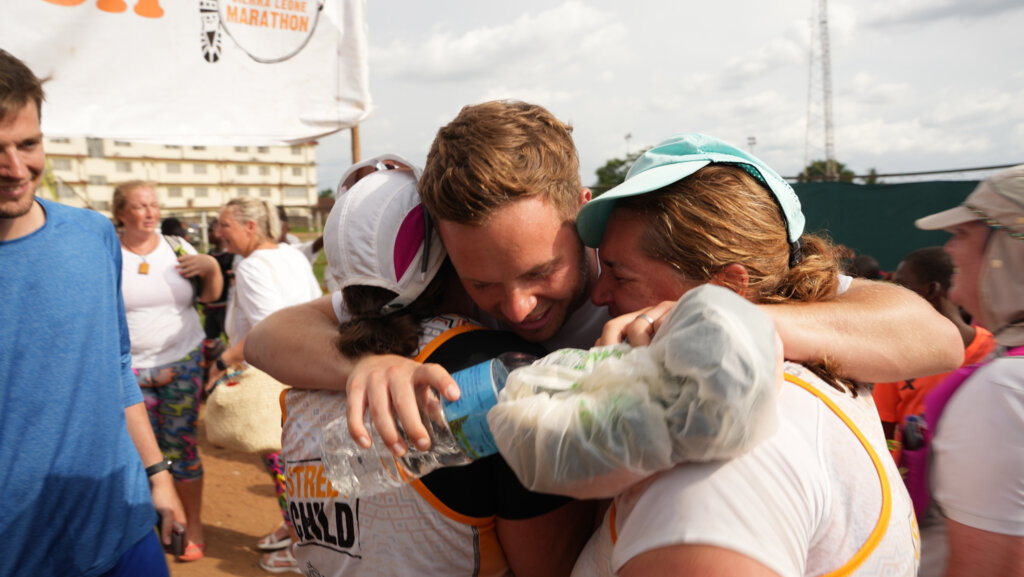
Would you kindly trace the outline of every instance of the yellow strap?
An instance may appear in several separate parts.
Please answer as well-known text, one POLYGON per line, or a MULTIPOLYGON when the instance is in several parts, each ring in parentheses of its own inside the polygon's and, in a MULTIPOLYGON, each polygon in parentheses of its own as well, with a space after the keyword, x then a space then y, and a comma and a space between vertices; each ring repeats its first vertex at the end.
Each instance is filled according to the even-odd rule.
MULTIPOLYGON (((433 507, 442 514, 455 521, 466 525, 481 526, 493 522, 494 516, 482 518, 477 518, 463 515, 452 510, 441 501, 418 479, 410 479, 403 469, 400 464, 397 469, 402 478, 433 507)), ((469 322, 448 329, 427 343, 416 356, 414 360, 422 363, 442 345, 455 336, 471 331, 484 329, 484 327, 469 322)))
POLYGON ((823 576, 825 577, 840 577, 850 575, 859 567, 878 546, 888 527, 892 511, 892 505, 890 485, 881 460, 870 443, 849 417, 836 404, 821 391, 797 377, 786 373, 785 377, 787 381, 797 385, 814 395, 839 417, 854 434, 865 449, 870 457, 880 481, 882 493, 882 505, 879 519, 864 545, 840 568, 823 576))

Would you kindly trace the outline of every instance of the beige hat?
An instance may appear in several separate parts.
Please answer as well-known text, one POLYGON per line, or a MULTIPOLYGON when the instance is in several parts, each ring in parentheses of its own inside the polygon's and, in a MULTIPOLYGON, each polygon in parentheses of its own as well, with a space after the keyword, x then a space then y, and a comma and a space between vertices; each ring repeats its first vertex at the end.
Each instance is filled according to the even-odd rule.
POLYGON ((982 181, 960 206, 917 220, 917 227, 925 230, 946 229, 966 222, 981 221, 994 230, 987 240, 979 281, 981 316, 975 320, 993 332, 999 344, 1006 347, 1024 346, 1024 164, 1000 172, 982 181))
POLYGON ((935 214, 918 219, 915 223, 918 228, 926 230, 946 229, 970 221, 981 220, 993 228, 1007 230, 1013 237, 1024 238, 1024 165, 1019 165, 1000 172, 982 181, 961 205, 935 214))

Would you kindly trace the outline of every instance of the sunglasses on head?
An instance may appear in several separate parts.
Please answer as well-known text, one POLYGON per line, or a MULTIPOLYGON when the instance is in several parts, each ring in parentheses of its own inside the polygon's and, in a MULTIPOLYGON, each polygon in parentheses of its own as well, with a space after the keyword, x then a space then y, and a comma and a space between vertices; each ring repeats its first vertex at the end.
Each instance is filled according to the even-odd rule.
MULTIPOLYGON (((347 174, 339 185, 337 195, 343 194, 363 178, 376 172, 393 170, 407 172, 417 177, 417 171, 410 165, 406 161, 385 156, 370 159, 355 164, 347 170, 347 174)), ((429 266, 429 256, 431 248, 432 224, 429 212, 424 206, 423 211, 424 236, 420 272, 422 278, 426 276, 429 266)))

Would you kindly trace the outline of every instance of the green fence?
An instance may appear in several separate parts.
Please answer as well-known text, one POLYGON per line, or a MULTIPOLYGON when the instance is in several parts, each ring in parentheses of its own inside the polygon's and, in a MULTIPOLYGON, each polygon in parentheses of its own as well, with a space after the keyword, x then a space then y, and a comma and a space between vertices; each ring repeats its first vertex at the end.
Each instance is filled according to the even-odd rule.
POLYGON ((836 243, 842 244, 861 254, 867 254, 876 258, 884 270, 893 271, 904 255, 918 248, 945 243, 950 235, 941 231, 919 231, 914 225, 915 219, 958 205, 977 185, 979 181, 936 181, 901 184, 862 185, 843 183, 810 183, 793 185, 800 199, 807 222, 806 230, 812 232, 824 232, 836 243))

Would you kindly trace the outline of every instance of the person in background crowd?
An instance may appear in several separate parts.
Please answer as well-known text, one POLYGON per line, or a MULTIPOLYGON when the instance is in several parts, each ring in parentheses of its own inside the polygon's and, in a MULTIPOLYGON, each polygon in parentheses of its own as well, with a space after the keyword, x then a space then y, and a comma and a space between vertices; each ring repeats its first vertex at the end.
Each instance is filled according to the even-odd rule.
POLYGON ((207 380, 209 368, 218 356, 222 354, 226 347, 224 341, 227 302, 233 277, 232 267, 237 256, 224 250, 224 244, 220 234, 218 218, 214 218, 208 225, 208 237, 210 244, 209 255, 216 259, 223 278, 223 289, 216 299, 210 302, 204 303, 204 321, 203 326, 205 337, 203 342, 204 372, 203 383, 207 380))
POLYGON ((1024 576, 1024 164, 1000 172, 982 181, 960 206, 915 221, 918 229, 946 231, 953 235, 945 245, 955 269, 948 295, 950 300, 964 309, 978 325, 992 331, 996 341, 995 353, 983 365, 962 369, 934 389, 926 400, 926 413, 933 430, 931 484, 932 496, 944 518, 945 540, 940 531, 923 533, 923 554, 940 556, 948 548, 948 561, 943 574, 938 567, 927 566, 923 576, 965 577, 979 575, 1024 576))
POLYGON ((188 241, 188 233, 184 225, 181 220, 175 217, 166 217, 160 224, 160 233, 165 236, 176 236, 188 241))
POLYGON ((42 83, 21 60, 0 48, 0 291, 4 296, 4 318, 0 325, 0 484, 4 497, 0 505, 0 575, 62 575, 72 577, 168 576, 162 545, 171 545, 175 522, 183 527, 187 521, 170 470, 154 436, 134 373, 121 291, 122 253, 113 224, 100 214, 56 203, 36 196, 46 165, 40 121, 44 94, 42 83))
MULTIPOLYGON (((491 328, 506 328, 551 350, 565 347, 590 348, 610 318, 605 307, 592 304, 588 298, 598 275, 596 252, 583 246, 575 230, 576 214, 592 196, 580 183, 577 155, 569 127, 540 106, 516 101, 492 101, 465 107, 453 121, 439 130, 429 153, 419 190, 465 289, 476 306, 473 316, 491 328)), ((345 358, 330 344, 343 309, 339 293, 279 312, 256 327, 247 341, 246 359, 282 381, 301 388, 347 389, 350 433, 365 446, 370 444, 363 417, 367 405, 381 438, 398 454, 404 452, 395 419, 420 449, 430 446, 415 403, 414 387, 432 386, 454 400, 459 392, 447 372, 434 365, 422 365, 404 357, 369 355, 356 359, 345 358)), ((954 327, 919 297, 895 285, 854 280, 847 291, 830 302, 764 305, 775 321, 790 358, 799 362, 831 358, 845 376, 867 382, 905 378, 956 368, 964 352, 954 327), (932 339, 925 344, 918 336, 927 333, 932 339)), ((627 330, 645 331, 648 325, 640 319, 627 330)))
POLYGON ((130 181, 115 187, 111 206, 120 239, 122 254, 122 288, 131 344, 133 369, 143 394, 150 422, 163 455, 174 463, 172 470, 178 495, 185 509, 187 519, 185 552, 177 557, 183 562, 203 558, 205 546, 201 516, 203 469, 197 447, 197 427, 202 386, 201 345, 203 333, 194 303, 211 301, 221 292, 223 284, 219 266, 213 257, 201 255, 181 236, 164 235, 156 231, 160 218, 160 209, 153 186, 145 181, 130 181), (196 294, 190 278, 200 278, 201 294, 196 294))
POLYGON ((846 270, 846 273, 855 278, 863 278, 869 280, 885 280, 886 276, 877 260, 873 257, 869 255, 860 254, 854 256, 846 270))
MULTIPOLYGON (((995 346, 995 341, 990 331, 965 321, 961 309, 949 299, 950 283, 954 270, 950 256, 940 247, 925 247, 911 252, 902 260, 894 274, 894 282, 917 293, 957 327, 965 347, 964 365, 970 365, 981 361, 991 353, 995 346)), ((924 397, 949 374, 940 373, 896 382, 876 383, 873 389, 873 395, 887 438, 890 442, 894 458, 899 464, 899 441, 897 425, 903 425, 909 415, 921 416, 924 411, 924 397)))
MULTIPOLYGON (((779 393, 780 430, 747 453, 729 460, 682 464, 619 495, 578 561, 573 575, 667 576, 680 574, 807 577, 824 574, 914 576, 917 571, 918 534, 910 498, 891 459, 867 388, 840 377, 829 361, 785 364, 785 382, 779 393)), ((682 295, 710 284, 727 288, 755 303, 813 302, 834 300, 841 282, 831 248, 824 239, 803 233, 804 220, 796 193, 776 172, 748 153, 715 138, 687 132, 668 139, 639 156, 623 183, 582 207, 576 225, 584 244, 598 249, 602 269, 591 298, 628 322, 648 324, 648 332, 629 335, 631 345, 647 345, 658 326, 644 315, 657 318, 682 295)), ((728 347, 708 364, 737 362, 728 347)))
MULTIPOLYGON (((321 296, 320 288, 307 259, 293 247, 277 242, 281 236, 278 212, 268 203, 253 198, 243 197, 230 200, 222 209, 219 216, 219 231, 226 250, 243 258, 234 265, 234 285, 230 294, 226 322, 229 346, 210 369, 207 387, 225 375, 229 366, 242 363, 244 344, 250 330, 268 315, 283 308, 307 302, 321 296)), ((291 540, 289 529, 291 522, 287 507, 283 468, 278 453, 263 455, 264 463, 273 479, 284 522, 276 531, 261 539, 257 546, 262 550, 273 551, 260 560, 261 567, 271 572, 298 571, 297 563, 289 547, 291 540)))

